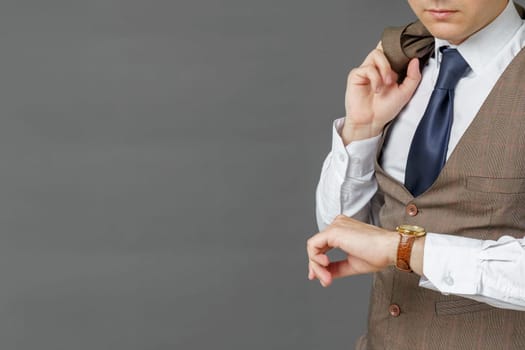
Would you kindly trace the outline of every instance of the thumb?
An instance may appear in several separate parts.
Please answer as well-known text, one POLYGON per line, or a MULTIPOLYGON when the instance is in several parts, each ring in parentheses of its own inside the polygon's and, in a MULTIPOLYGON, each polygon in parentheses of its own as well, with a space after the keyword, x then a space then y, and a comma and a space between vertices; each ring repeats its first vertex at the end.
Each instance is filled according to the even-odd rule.
POLYGON ((419 59, 415 58, 410 61, 407 70, 407 74, 403 82, 399 87, 402 92, 405 96, 407 101, 411 98, 421 80, 421 74, 419 68, 419 59))

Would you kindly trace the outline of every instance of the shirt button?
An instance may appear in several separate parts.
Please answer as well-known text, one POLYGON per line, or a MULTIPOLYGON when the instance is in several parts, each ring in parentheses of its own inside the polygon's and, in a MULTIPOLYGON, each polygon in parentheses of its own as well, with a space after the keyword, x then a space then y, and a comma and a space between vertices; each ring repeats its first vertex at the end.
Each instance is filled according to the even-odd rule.
POLYGON ((344 154, 340 153, 339 155, 339 159, 341 162, 345 162, 346 158, 344 154))
POLYGON ((400 315, 401 311, 399 305, 395 304, 391 304, 389 307, 389 314, 393 317, 398 317, 400 315))
POLYGON ((416 205, 412 203, 406 206, 406 212, 409 216, 413 217, 417 215, 418 213, 418 209, 416 205))
POLYGON ((454 280, 450 274, 449 274, 443 278, 443 282, 448 285, 450 286, 454 285, 454 280))

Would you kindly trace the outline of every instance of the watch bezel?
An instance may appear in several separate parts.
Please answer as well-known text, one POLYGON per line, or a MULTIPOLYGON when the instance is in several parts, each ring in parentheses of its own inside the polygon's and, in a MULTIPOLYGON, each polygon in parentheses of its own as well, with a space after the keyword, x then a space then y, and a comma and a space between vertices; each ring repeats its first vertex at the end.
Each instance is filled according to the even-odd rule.
POLYGON ((396 231, 401 234, 406 235, 417 237, 421 237, 425 235, 426 233, 425 229, 422 227, 416 225, 412 225, 404 224, 406 225, 401 225, 396 227, 396 231))

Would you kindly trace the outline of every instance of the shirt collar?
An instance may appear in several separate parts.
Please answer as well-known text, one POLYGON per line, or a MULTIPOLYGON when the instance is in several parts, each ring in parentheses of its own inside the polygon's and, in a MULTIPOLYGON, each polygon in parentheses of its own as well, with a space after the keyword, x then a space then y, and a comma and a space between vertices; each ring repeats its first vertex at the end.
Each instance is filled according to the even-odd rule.
POLYGON ((436 62, 439 66, 441 59, 441 53, 438 49, 443 46, 448 46, 456 48, 469 65, 474 74, 479 74, 482 70, 497 54, 501 50, 505 44, 509 42, 513 36, 523 23, 523 21, 519 15, 512 0, 508 2, 507 6, 501 14, 487 26, 467 39, 459 45, 452 45, 446 40, 435 38, 435 52, 436 62))

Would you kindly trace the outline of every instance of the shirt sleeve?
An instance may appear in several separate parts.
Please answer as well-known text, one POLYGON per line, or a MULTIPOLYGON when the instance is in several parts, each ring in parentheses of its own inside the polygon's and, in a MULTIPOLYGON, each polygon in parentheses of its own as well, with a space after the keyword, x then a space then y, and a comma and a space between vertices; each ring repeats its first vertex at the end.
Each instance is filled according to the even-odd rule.
POLYGON ((316 191, 316 213, 318 225, 321 230, 331 223, 337 215, 342 214, 363 221, 369 221, 369 212, 370 202, 377 190, 377 183, 374 176, 374 161, 380 136, 353 142, 345 147, 341 138, 340 132, 344 122, 344 117, 333 121, 332 149, 323 163, 320 179, 316 191))
POLYGON ((482 240, 450 235, 429 233, 425 240, 423 268, 424 277, 420 279, 420 286, 439 291, 444 294, 454 294, 479 301, 497 307, 525 311, 525 238, 519 239, 508 236, 503 236, 496 241, 488 240, 482 240))

